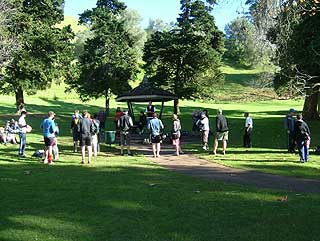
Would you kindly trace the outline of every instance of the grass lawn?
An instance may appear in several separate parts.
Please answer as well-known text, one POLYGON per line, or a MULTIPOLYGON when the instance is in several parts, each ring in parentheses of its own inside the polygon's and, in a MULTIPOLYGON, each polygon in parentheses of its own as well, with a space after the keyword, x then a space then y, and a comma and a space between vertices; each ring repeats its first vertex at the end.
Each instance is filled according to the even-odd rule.
MULTIPOLYGON (((121 157, 116 146, 102 146, 102 151, 96 162, 90 165, 80 166, 80 155, 72 153, 72 144, 69 130, 71 113, 74 109, 87 110, 93 113, 99 111, 105 103, 103 99, 82 104, 75 93, 65 94, 62 88, 54 85, 51 90, 39 92, 36 96, 26 96, 28 114, 27 123, 32 125, 33 131, 27 137, 27 158, 21 159, 17 158, 18 147, 11 145, 0 145, 0 240, 9 241, 31 241, 35 240, 78 241, 211 241, 215 240, 224 241, 236 240, 251 241, 303 241, 320 240, 320 195, 289 193, 283 191, 263 190, 199 179, 172 172, 153 164, 137 153, 132 157, 121 157), (41 120, 50 109, 56 112, 61 134, 59 138, 61 159, 53 166, 42 165, 37 158, 31 157, 32 153, 43 147, 40 125, 41 120), (284 196, 288 196, 288 202, 278 201, 284 196)), ((301 111, 302 101, 282 101, 271 100, 223 104, 182 101, 180 116, 184 130, 191 131, 191 113, 196 109, 209 109, 211 124, 217 108, 222 108, 230 122, 230 135, 229 148, 226 156, 213 156, 201 150, 200 142, 184 145, 184 149, 208 160, 239 168, 250 169, 279 174, 311 178, 320 178, 320 157, 312 155, 310 163, 302 165, 298 163, 298 156, 285 154, 285 134, 283 128, 283 117, 291 106, 301 111), (248 151, 241 147, 244 121, 243 111, 249 111, 254 119, 253 148, 248 151)), ((14 97, 0 96, 0 124, 3 125, 15 113, 14 97)), ((320 139, 318 122, 311 122, 312 146, 316 146, 320 139)), ((168 133, 171 127, 172 103, 168 103, 165 109, 164 122, 168 133)), ((108 118, 107 129, 111 129, 113 125, 112 118, 108 118)), ((135 104, 136 113, 146 106, 135 104)), ((112 114, 118 104, 112 102, 112 114)))

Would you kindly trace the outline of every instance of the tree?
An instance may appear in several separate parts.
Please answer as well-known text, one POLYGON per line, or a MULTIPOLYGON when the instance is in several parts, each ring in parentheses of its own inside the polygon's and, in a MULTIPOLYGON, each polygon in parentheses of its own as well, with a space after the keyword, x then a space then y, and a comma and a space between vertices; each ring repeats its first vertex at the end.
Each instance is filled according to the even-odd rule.
MULTIPOLYGON (((210 14, 215 1, 185 0, 181 0, 181 13, 174 28, 169 31, 155 32, 146 43, 144 57, 146 73, 150 76, 150 81, 156 85, 171 91, 181 99, 189 99, 194 97, 201 93, 204 87, 221 78, 222 74, 219 69, 221 56, 223 52, 223 34, 217 28, 214 21, 214 17, 210 14)), ((179 102, 177 99, 174 104, 175 113, 179 113, 179 102)))
POLYGON ((277 51, 276 60, 281 69, 277 75, 275 81, 275 85, 281 92, 285 91, 295 95, 305 95, 305 101, 303 111, 305 119, 319 119, 318 111, 319 93, 320 73, 319 69, 320 37, 319 19, 320 15, 320 2, 315 0, 309 1, 285 1, 281 6, 281 11, 278 17, 276 26, 271 30, 269 35, 272 40, 277 46, 277 51))
POLYGON ((227 50, 224 56, 229 59, 231 59, 241 65, 248 67, 253 67, 257 65, 261 59, 259 56, 257 46, 255 39, 256 34, 254 25, 248 21, 245 17, 238 17, 230 23, 226 25, 225 29, 226 35, 226 41, 225 45, 227 50))
POLYGON ((0 79, 1 77, 1 68, 6 65, 7 65, 12 55, 12 51, 18 47, 18 40, 10 36, 8 29, 11 23, 11 18, 10 18, 15 12, 13 5, 9 0, 0 0, 0 79))
POLYGON ((5 75, 1 82, 1 92, 7 94, 14 93, 16 97, 16 103, 18 110, 24 103, 24 91, 28 94, 34 94, 37 90, 49 88, 53 81, 60 81, 64 79, 72 77, 71 62, 73 59, 73 49, 71 44, 71 40, 74 36, 70 26, 60 29, 54 26, 63 19, 63 0, 49 0, 37 1, 15 0, 14 5, 16 9, 16 13, 12 18, 12 23, 9 28, 9 33, 20 41, 21 47, 13 52, 13 58, 5 69, 5 75))
POLYGON ((75 90, 80 94, 80 98, 85 101, 91 98, 106 97, 106 111, 109 112, 109 102, 111 93, 116 94, 120 94, 130 89, 129 80, 132 80, 138 72, 138 57, 136 49, 136 39, 129 33, 128 28, 124 19, 123 14, 126 8, 125 4, 117 0, 98 0, 95 8, 86 11, 80 15, 80 23, 89 25, 93 36, 85 41, 84 52, 79 61, 79 78, 68 81, 69 88, 75 90))

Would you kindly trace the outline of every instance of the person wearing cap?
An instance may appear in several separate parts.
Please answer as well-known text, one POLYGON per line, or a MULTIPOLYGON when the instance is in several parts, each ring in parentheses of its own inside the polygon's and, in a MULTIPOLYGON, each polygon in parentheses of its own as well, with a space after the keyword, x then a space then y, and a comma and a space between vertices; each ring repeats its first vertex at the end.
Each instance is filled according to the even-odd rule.
POLYGON ((196 126, 198 127, 201 134, 201 136, 203 147, 201 147, 205 150, 208 150, 208 141, 210 128, 209 125, 209 120, 206 115, 206 113, 202 112, 201 115, 200 119, 196 122, 196 126))
POLYGON ((43 129, 43 133, 45 145, 45 156, 44 163, 49 165, 54 164, 53 161, 53 145, 55 144, 55 140, 56 136, 55 134, 57 130, 57 128, 54 121, 55 114, 53 111, 49 111, 48 114, 47 118, 44 119, 40 127, 43 129))
POLYGON ((227 148, 228 134, 229 129, 228 128, 228 123, 226 118, 223 114, 222 116, 222 110, 220 109, 218 109, 216 119, 216 134, 214 142, 213 153, 215 156, 218 146, 218 141, 222 141, 222 146, 223 150, 222 154, 225 155, 226 149, 227 148))
POLYGON ((289 153, 294 153, 295 151, 295 142, 294 138, 295 124, 295 119, 294 117, 295 109, 291 108, 289 111, 289 112, 285 117, 285 129, 287 133, 287 148, 289 153))

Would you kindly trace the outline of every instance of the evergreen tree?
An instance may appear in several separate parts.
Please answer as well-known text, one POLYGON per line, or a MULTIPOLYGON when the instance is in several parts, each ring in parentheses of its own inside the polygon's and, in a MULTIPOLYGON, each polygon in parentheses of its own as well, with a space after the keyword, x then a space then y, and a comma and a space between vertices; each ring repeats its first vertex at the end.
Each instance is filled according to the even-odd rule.
POLYGON ((19 109, 24 103, 24 91, 28 94, 33 94, 38 90, 45 89, 51 86, 52 81, 60 81, 67 78, 71 78, 72 74, 71 67, 71 62, 73 58, 73 49, 70 41, 73 39, 73 32, 69 26, 62 29, 56 28, 55 25, 63 20, 63 0, 44 0, 38 1, 14 0, 14 5, 17 13, 12 17, 12 23, 8 30, 10 34, 18 39, 20 44, 20 48, 13 52, 13 58, 5 70, 5 75, 1 82, 1 92, 7 94, 14 93, 16 97, 16 104, 19 109))
POLYGON ((138 69, 138 54, 136 50, 136 44, 135 40, 131 34, 129 34, 125 19, 122 14, 126 7, 122 2, 115 0, 99 0, 96 7, 91 10, 86 11, 80 15, 80 23, 90 25, 93 36, 86 41, 84 48, 84 52, 79 61, 79 67, 80 71, 78 79, 69 81, 70 88, 75 90, 79 93, 82 100, 86 100, 93 98, 106 97, 106 110, 109 111, 109 104, 110 94, 120 94, 130 89, 129 81, 133 79, 137 73, 138 69))
MULTIPOLYGON (((217 28, 214 21, 214 17, 211 15, 212 7, 215 1, 185 0, 181 0, 181 13, 177 21, 177 25, 171 30, 167 32, 155 32, 146 43, 144 57, 146 73, 150 76, 150 80, 156 85, 167 89, 174 93, 181 99, 189 99, 199 95, 207 85, 211 85, 212 81, 216 81, 222 77, 222 75, 219 69, 221 56, 223 52, 223 34, 217 28)), ((175 109, 175 113, 179 113, 179 100, 174 103, 175 109)))

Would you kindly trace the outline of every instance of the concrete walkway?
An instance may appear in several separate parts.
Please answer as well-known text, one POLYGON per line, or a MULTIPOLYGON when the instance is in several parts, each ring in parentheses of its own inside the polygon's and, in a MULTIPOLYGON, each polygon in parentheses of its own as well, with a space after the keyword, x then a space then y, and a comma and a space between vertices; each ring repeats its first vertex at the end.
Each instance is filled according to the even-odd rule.
POLYGON ((162 147, 161 156, 158 158, 153 158, 151 145, 136 145, 137 150, 145 155, 150 161, 168 169, 181 173, 196 177, 219 181, 226 183, 245 185, 260 188, 265 188, 283 190, 298 193, 320 193, 320 180, 307 179, 281 176, 252 171, 231 168, 215 163, 210 162, 196 157, 190 154, 183 154, 179 156, 175 156, 173 146, 164 144, 162 147))

